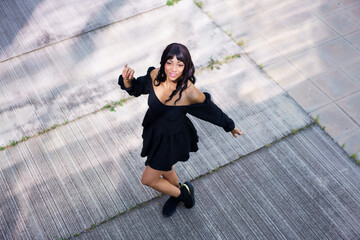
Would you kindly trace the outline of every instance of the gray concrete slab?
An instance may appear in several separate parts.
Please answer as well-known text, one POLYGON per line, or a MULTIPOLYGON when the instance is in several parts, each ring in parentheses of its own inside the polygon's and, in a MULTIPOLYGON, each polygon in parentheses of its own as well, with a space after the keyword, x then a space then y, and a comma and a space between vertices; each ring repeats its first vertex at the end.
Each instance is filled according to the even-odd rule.
POLYGON ((357 124, 360 125, 360 93, 359 91, 346 97, 338 101, 338 105, 350 116, 351 116, 354 121, 356 121, 357 124))
POLYGON ((343 67, 342 68, 346 74, 348 74, 352 79, 355 82, 360 86, 360 70, 358 66, 359 66, 360 62, 360 60, 358 61, 343 67))
POLYGON ((350 44, 349 42, 342 38, 340 38, 328 42, 316 48, 317 51, 319 55, 321 55, 331 63, 335 66, 344 66, 360 60, 360 50, 350 44))
POLYGON ((311 81, 328 96, 333 100, 337 100, 341 98, 345 97, 351 94, 360 90, 360 86, 350 78, 342 71, 338 69, 335 69, 328 72, 321 74, 316 77, 312 78, 311 81))
POLYGON ((325 17, 327 18, 322 19, 328 24, 337 32, 341 35, 345 35, 345 34, 353 32, 360 29, 360 22, 355 19, 349 10, 345 10, 344 11, 338 12, 335 14, 325 17))
MULTIPOLYGON (((273 4, 269 6, 271 14, 274 16, 278 17, 280 21, 289 27, 299 29, 297 28, 302 27, 298 25, 305 25, 309 23, 313 23, 317 18, 315 14, 310 11, 302 2, 296 1, 292 1, 282 2, 280 5, 278 1, 273 1, 273 4)), ((270 1, 266 1, 267 4, 270 1)))
POLYGON ((354 5, 350 10, 350 11, 355 18, 360 21, 360 5, 358 2, 355 6, 355 3, 354 5))
POLYGON ((339 138, 346 134, 350 133, 358 128, 358 125, 345 113, 334 103, 331 103, 323 107, 315 110, 310 113, 313 118, 319 117, 319 121, 321 126, 325 126, 326 131, 335 139, 339 138))
POLYGON ((306 80, 296 86, 288 91, 289 95, 293 97, 302 107, 305 111, 310 112, 328 104, 331 102, 330 98, 325 95, 319 88, 310 81, 306 80))
POLYGON ((28 0, 12 1, 4 0, 0 7, 0 23, 0 32, 2 32, 0 40, 0 63, 5 60, 58 42, 118 21, 164 6, 165 2, 160 0, 150 1, 139 1, 135 4, 128 0, 112 1, 81 1, 61 2, 45 0, 28 0))
POLYGON ((317 75, 327 71, 333 67, 333 66, 327 57, 320 53, 317 48, 315 48, 302 53, 300 53, 289 58, 290 62, 292 62, 307 78, 311 78, 317 75))
POLYGON ((184 1, 171 7, 166 6, 155 10, 70 39, 10 60, 0 63, 0 119, 8 123, 0 131, 0 146, 8 144, 10 140, 19 140, 24 136, 32 135, 55 124, 61 124, 65 120, 69 121, 99 109, 111 101, 116 101, 126 96, 125 92, 119 92, 117 85, 117 78, 126 62, 136 70, 135 76, 140 76, 145 74, 148 67, 152 65, 158 67, 162 51, 170 42, 182 42, 190 49, 195 66, 199 68, 208 65, 210 59, 219 60, 243 51, 231 39, 198 8, 190 1, 184 1), (189 18, 198 19, 190 24, 189 18), (184 18, 178 18, 178 14, 182 14, 184 18))
POLYGON ((351 44, 352 44, 358 48, 359 50, 360 46, 360 30, 355 32, 354 32, 345 36, 345 38, 351 42, 351 44))
POLYGON ((350 133, 345 135, 341 138, 338 141, 340 145, 344 147, 345 151, 349 153, 356 153, 360 152, 360 126, 359 128, 355 130, 350 133))
POLYGON ((339 2, 341 1, 331 0, 328 1, 324 0, 314 1, 308 0, 304 0, 306 1, 302 1, 305 6, 312 12, 321 17, 325 17, 336 12, 343 10, 348 5, 342 3, 345 1, 339 2))
POLYGON ((306 24, 297 26, 296 29, 292 29, 295 31, 300 35, 304 41, 309 42, 313 44, 312 46, 315 46, 320 44, 334 39, 339 37, 339 36, 328 24, 324 23, 324 21, 320 19, 318 19, 313 21, 306 24))
POLYGON ((282 58, 282 59, 276 62, 264 67, 264 71, 268 73, 271 78, 279 84, 282 89, 288 90, 297 86, 306 80, 306 77, 290 62, 284 58, 282 58))
POLYGON ((121 233, 127 233, 128 239, 200 239, 340 239, 356 239, 360 237, 360 205, 358 201, 360 194, 358 182, 360 178, 360 170, 346 154, 319 126, 315 126, 258 151, 199 179, 192 182, 195 188, 196 204, 191 210, 187 209, 181 204, 178 208, 176 214, 169 219, 161 216, 161 209, 168 196, 153 200, 142 206, 124 214, 109 222, 81 235, 79 239, 107 239, 108 235, 113 234, 110 239, 116 239, 120 236, 114 234, 114 229, 121 229, 121 233))
MULTIPOLYGON (((145 160, 140 157, 142 142, 141 135, 142 131, 141 122, 147 107, 147 95, 127 100, 123 107, 117 107, 115 113, 107 109, 84 117, 21 143, 16 146, 0 152, 0 171, 2 183, 7 188, 1 188, 0 201, 6 203, 2 209, 0 219, 13 218, 11 222, 2 222, 2 233, 17 236, 41 239, 48 238, 57 238, 80 232, 117 214, 155 197, 158 193, 143 186, 140 182, 145 160), (27 235, 23 233, 20 229, 26 229, 27 235)), ((191 159, 187 163, 175 165, 181 181, 193 179, 260 148, 291 133, 293 129, 299 129, 311 123, 310 117, 275 83, 269 79, 255 66, 251 60, 245 56, 221 65, 219 69, 201 71, 197 76, 197 87, 212 94, 212 100, 225 111, 245 133, 243 137, 235 139, 220 128, 190 116, 200 135, 199 152, 191 155, 191 159)))
MULTIPOLYGON (((246 44, 246 51, 253 60, 259 65, 268 66, 275 62, 281 61, 282 57, 280 52, 276 49, 271 46, 267 41, 259 39, 260 40, 254 41, 256 42, 251 41, 246 44)), ((247 40, 240 39, 239 41, 244 41, 246 42, 247 40)))

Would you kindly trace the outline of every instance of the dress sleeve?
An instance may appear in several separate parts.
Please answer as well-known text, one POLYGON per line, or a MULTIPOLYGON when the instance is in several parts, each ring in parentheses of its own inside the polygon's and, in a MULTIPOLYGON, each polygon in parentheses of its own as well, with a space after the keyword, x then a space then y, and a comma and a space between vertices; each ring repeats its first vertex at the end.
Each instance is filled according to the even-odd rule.
POLYGON ((123 77, 122 75, 119 76, 118 83, 120 85, 121 89, 126 90, 130 96, 131 95, 137 97, 141 95, 142 94, 149 94, 150 90, 150 87, 152 87, 151 82, 152 84, 150 73, 153 69, 156 69, 153 67, 149 67, 145 76, 137 77, 139 78, 134 78, 131 82, 131 86, 128 88, 125 87, 123 77))
POLYGON ((205 92, 204 93, 206 97, 205 102, 197 104, 194 104, 187 106, 187 113, 196 117, 214 124, 221 127, 227 132, 228 132, 232 131, 235 127, 234 121, 225 114, 216 104, 211 101, 211 97, 209 93, 205 92))

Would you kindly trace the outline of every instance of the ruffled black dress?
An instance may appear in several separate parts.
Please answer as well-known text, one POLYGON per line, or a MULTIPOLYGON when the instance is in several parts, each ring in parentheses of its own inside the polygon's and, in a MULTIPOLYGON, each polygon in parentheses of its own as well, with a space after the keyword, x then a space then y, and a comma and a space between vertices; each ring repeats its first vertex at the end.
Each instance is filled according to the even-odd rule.
POLYGON ((146 75, 132 80, 132 84, 130 88, 125 88, 122 75, 119 76, 118 83, 122 89, 127 91, 131 95, 137 97, 143 94, 149 94, 148 101, 148 109, 142 122, 143 130, 142 139, 143 137, 143 147, 141 153, 142 158, 148 156, 145 164, 156 170, 166 171, 170 171, 175 163, 179 161, 188 161, 190 152, 196 152, 198 149, 198 137, 196 129, 190 120, 186 115, 188 113, 201 119, 222 127, 227 132, 233 130, 235 126, 233 120, 228 117, 220 108, 211 101, 211 97, 209 93, 205 92, 206 100, 202 103, 183 106, 171 106, 163 104, 157 97, 155 93, 150 73, 155 67, 149 67, 146 75))

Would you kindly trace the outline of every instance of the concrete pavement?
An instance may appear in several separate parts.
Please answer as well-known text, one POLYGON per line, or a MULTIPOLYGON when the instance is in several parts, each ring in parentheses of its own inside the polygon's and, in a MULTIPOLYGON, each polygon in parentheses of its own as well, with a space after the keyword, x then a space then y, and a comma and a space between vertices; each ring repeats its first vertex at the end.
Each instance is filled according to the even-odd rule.
POLYGON ((346 150, 349 155, 360 152, 360 32, 360 2, 355 0, 339 0, 299 1, 295 0, 285 1, 270 0, 266 1, 255 0, 251 1, 222 0, 222 1, 209 0, 203 1, 203 10, 228 33, 236 42, 240 42, 242 47, 257 64, 262 66, 265 72, 285 90, 314 118, 318 117, 320 123, 335 141, 346 150))
POLYGON ((360 189, 355 183, 359 181, 360 169, 348 156, 359 147, 358 132, 359 81, 356 77, 359 46, 358 30, 359 4, 354 1, 320 1, 316 3, 295 1, 195 1, 184 0, 170 7, 164 2, 99 1, 94 5, 88 1, 88 11, 50 2, 33 0, 19 5, 9 1, 1 4, 1 31, 6 37, 1 39, 0 86, 1 147, 7 145, 0 153, 0 201, 1 205, 0 236, 5 239, 33 239, 74 238, 97 239, 182 238, 186 239, 277 238, 341 238, 350 239, 359 237, 360 189), (148 66, 157 64, 163 47, 174 41, 183 43, 189 47, 197 69, 197 88, 211 93, 214 101, 246 132, 245 136, 235 139, 211 124, 192 118, 200 136, 200 149, 187 163, 177 165, 180 181, 192 180, 197 190, 198 205, 189 211, 180 207, 177 215, 167 221, 161 217, 161 207, 167 196, 156 199, 156 192, 141 185, 139 180, 144 166, 139 154, 141 146, 141 120, 147 106, 145 96, 116 104, 117 100, 129 97, 115 84, 122 64, 129 63, 137 70, 137 76, 143 74, 148 66), (311 119, 318 114, 325 131, 311 119), (346 153, 332 138, 339 143, 345 142, 346 153), (22 139, 12 146, 9 141, 22 139), (57 34, 50 29, 59 29, 57 34))

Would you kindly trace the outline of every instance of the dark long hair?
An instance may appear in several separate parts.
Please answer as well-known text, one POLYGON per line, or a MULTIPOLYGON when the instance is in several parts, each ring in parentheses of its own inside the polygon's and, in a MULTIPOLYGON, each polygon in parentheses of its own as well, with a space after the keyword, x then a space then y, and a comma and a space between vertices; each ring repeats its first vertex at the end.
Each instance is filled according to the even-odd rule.
POLYGON ((178 60, 183 62, 185 66, 182 75, 178 79, 176 88, 165 102, 170 101, 180 90, 179 97, 175 102, 175 106, 178 100, 180 100, 182 93, 188 86, 188 80, 195 84, 196 79, 194 75, 195 71, 195 68, 188 50, 185 46, 179 43, 173 43, 168 45, 163 52, 160 63, 161 65, 157 75, 155 79, 154 85, 158 87, 162 81, 163 83, 166 79, 165 69, 165 65, 168 59, 172 59, 175 55, 178 60))

